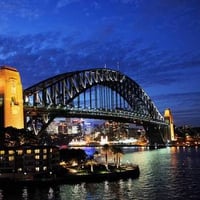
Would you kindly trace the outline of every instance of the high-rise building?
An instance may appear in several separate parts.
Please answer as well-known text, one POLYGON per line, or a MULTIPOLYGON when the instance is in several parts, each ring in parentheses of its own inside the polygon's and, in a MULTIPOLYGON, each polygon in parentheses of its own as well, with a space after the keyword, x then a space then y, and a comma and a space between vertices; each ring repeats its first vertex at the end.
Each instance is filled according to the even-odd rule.
POLYGON ((23 92, 20 75, 18 71, 14 68, 6 66, 2 66, 1 68, 0 66, 0 127, 2 128, 11 126, 19 129, 24 128, 24 121, 23 100, 23 92))

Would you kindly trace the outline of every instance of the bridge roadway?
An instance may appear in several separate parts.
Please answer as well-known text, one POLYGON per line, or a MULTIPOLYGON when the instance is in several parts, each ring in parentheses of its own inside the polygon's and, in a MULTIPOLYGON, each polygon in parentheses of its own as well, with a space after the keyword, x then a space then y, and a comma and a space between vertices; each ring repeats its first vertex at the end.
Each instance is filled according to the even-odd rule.
POLYGON ((45 117, 48 117, 53 119, 57 117, 72 117, 70 118, 77 117, 82 118, 101 119, 110 120, 122 122, 138 124, 142 125, 144 123, 149 123, 161 125, 167 125, 166 122, 153 120, 149 117, 145 116, 142 116, 142 114, 136 113, 130 111, 124 110, 107 110, 103 109, 99 110, 100 109, 96 109, 66 108, 55 108, 37 107, 33 107, 25 106, 24 108, 26 113, 29 113, 30 116, 36 116, 36 115, 45 117))
POLYGON ((150 98, 136 82, 120 72, 111 69, 99 68, 97 69, 92 69, 61 74, 51 78, 47 79, 24 90, 24 103, 25 101, 24 109, 27 125, 31 127, 35 130, 39 130, 39 133, 43 131, 56 117, 73 117, 90 118, 110 120, 133 123, 143 125, 153 142, 161 143, 168 138, 166 131, 164 131, 168 125, 150 98))

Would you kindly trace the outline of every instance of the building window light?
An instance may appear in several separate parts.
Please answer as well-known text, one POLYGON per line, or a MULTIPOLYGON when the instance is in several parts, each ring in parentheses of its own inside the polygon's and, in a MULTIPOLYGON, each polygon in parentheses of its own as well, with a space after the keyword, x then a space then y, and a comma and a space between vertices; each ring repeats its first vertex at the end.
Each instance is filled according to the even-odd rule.
POLYGON ((46 171, 47 170, 47 166, 43 166, 43 171, 46 171))
POLYGON ((35 155, 35 159, 37 160, 41 158, 40 157, 39 155, 35 155))
POLYGON ((40 153, 40 149, 35 149, 35 153, 40 153))
POLYGON ((43 153, 47 153, 47 149, 43 149, 43 153))
POLYGON ((31 152, 31 149, 27 149, 26 152, 27 154, 31 154, 32 150, 31 152))
POLYGON ((17 154, 20 155, 24 154, 23 153, 23 150, 17 150, 17 154))
POLYGON ((8 151, 9 155, 13 155, 14 153, 14 151, 12 150, 10 150, 8 151))
POLYGON ((36 172, 39 172, 40 170, 39 166, 38 168, 37 166, 35 169, 36 172))
POLYGON ((18 172, 22 172, 22 168, 18 168, 17 170, 18 172))
POLYGON ((4 149, 3 151, 2 149, 0 152, 0 155, 4 155, 5 153, 4 149))
POLYGON ((9 161, 13 161, 14 160, 14 156, 10 156, 8 157, 9 161))
POLYGON ((44 160, 47 159, 47 155, 43 155, 43 158, 44 160))

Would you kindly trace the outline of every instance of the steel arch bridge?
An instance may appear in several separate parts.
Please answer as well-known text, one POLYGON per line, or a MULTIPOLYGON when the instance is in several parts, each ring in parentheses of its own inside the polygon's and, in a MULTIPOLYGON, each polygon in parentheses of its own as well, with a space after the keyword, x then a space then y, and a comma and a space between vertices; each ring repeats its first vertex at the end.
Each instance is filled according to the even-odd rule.
POLYGON ((96 69, 91 69, 61 74, 42 81, 24 90, 24 100, 25 104, 24 108, 27 121, 27 126, 32 127, 36 133, 41 132, 51 123, 54 118, 59 117, 72 117, 93 118, 113 120, 139 124, 141 124, 146 127, 146 129, 151 131, 156 130, 156 133, 151 133, 151 137, 156 134, 154 138, 158 138, 157 133, 160 128, 167 125, 164 120, 164 119, 150 98, 140 86, 132 79, 118 71, 105 68, 98 68, 96 69))

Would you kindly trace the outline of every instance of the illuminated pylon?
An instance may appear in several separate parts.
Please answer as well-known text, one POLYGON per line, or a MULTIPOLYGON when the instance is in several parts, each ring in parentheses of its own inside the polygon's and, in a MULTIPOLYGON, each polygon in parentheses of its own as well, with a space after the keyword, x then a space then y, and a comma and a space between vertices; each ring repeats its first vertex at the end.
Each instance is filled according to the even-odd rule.
POLYGON ((168 108, 167 108, 164 113, 164 118, 166 123, 169 124, 169 129, 168 130, 169 134, 169 138, 172 142, 173 141, 175 140, 174 131, 174 126, 173 117, 170 109, 168 108))
POLYGON ((6 66, 2 66, 1 68, 0 66, 0 127, 2 128, 11 126, 19 129, 24 128, 24 121, 23 100, 23 93, 21 81, 19 72, 14 68, 6 66))

